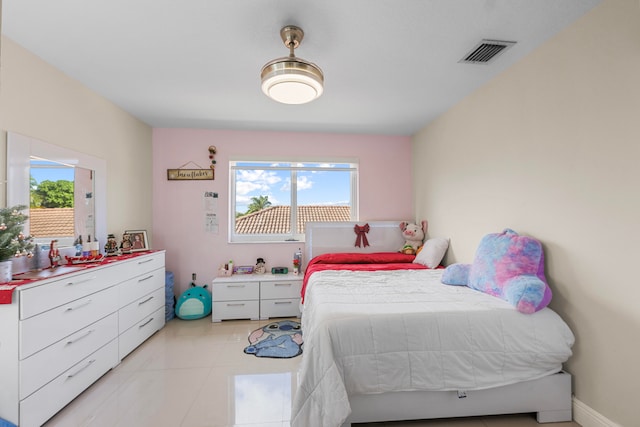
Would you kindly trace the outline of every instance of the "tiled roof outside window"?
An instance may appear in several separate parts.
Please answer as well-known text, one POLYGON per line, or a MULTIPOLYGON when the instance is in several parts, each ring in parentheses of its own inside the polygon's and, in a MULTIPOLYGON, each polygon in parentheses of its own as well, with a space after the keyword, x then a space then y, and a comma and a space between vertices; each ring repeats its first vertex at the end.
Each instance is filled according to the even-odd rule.
POLYGON ((36 237, 51 237, 74 236, 75 232, 74 223, 74 208, 45 208, 35 209, 31 208, 29 212, 29 220, 30 234, 36 237))
MULTIPOLYGON (((253 213, 236 218, 236 234, 286 234, 290 233, 289 227, 290 213, 290 206, 272 206, 253 213)), ((304 223, 311 221, 350 221, 350 206, 311 206, 298 206, 297 211, 297 233, 304 234, 304 223)))

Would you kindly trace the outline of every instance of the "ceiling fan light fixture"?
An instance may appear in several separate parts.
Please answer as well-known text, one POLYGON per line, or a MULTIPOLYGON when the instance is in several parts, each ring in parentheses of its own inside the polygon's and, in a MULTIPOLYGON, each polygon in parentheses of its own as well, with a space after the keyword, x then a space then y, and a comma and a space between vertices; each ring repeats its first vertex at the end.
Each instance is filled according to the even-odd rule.
POLYGON ((320 68, 314 64, 301 58, 295 57, 294 49, 298 47, 304 35, 301 28, 293 26, 286 26, 281 29, 281 37, 286 47, 290 49, 290 56, 279 58, 269 62, 263 67, 261 72, 262 90, 267 96, 276 101, 287 104, 302 104, 312 101, 322 95, 323 91, 324 76, 320 68))

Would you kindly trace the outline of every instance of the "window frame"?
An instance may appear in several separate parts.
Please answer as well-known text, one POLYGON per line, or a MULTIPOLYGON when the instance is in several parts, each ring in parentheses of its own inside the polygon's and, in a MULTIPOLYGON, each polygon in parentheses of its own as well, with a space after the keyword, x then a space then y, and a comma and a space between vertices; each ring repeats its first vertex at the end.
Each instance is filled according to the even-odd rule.
POLYGON ((350 211, 350 217, 352 221, 357 221, 359 216, 358 197, 359 162, 355 159, 337 158, 325 159, 311 158, 295 159, 275 157, 267 159, 263 158, 242 157, 229 160, 229 212, 228 243, 274 243, 305 242, 305 233, 297 233, 297 192, 297 175, 299 171, 345 171, 350 172, 350 197, 349 201, 350 211), (277 234, 235 234, 236 208, 236 174, 237 170, 289 170, 291 179, 290 200, 291 205, 290 224, 294 225, 291 233, 277 234), (303 166, 307 164, 333 164, 348 165, 348 167, 337 167, 331 168, 315 166, 303 166), (264 163, 266 167, 252 166, 238 166, 238 163, 264 163))

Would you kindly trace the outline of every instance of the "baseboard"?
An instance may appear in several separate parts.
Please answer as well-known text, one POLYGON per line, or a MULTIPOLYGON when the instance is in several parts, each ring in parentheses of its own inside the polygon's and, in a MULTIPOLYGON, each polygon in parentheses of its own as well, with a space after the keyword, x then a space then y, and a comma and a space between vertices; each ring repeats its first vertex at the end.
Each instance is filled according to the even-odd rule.
POLYGON ((622 426, 608 419, 579 400, 573 397, 572 401, 574 421, 584 427, 622 427, 622 426))

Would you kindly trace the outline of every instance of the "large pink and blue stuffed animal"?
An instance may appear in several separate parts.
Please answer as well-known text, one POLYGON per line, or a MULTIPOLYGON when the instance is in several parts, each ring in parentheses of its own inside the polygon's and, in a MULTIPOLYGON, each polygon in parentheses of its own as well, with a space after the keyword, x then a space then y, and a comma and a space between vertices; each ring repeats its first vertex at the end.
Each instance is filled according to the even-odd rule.
POLYGON ((506 229, 501 233, 489 234, 482 239, 476 252, 473 264, 452 264, 445 269, 442 278, 442 283, 450 285, 463 285, 503 299, 515 306, 518 311, 529 314, 540 310, 548 305, 552 297, 551 290, 547 283, 544 272, 544 252, 541 244, 533 238, 521 235, 510 229, 506 229))

